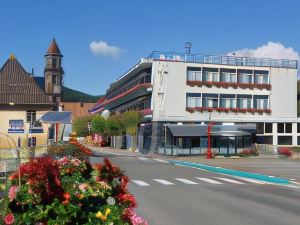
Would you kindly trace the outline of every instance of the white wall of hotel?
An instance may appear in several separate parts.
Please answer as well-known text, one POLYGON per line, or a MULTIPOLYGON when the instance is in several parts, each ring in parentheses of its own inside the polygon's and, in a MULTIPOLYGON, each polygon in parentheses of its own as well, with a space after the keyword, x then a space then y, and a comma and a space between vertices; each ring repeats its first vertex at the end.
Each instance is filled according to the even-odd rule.
POLYGON ((277 122, 292 123, 292 133, 279 135, 293 136, 293 145, 297 145, 297 122, 300 122, 297 116, 297 70, 289 68, 233 66, 210 64, 200 64, 179 62, 159 61, 153 61, 152 70, 152 80, 153 86, 152 99, 153 121, 184 122, 206 121, 227 122, 240 122, 244 123, 251 122, 264 122, 273 123, 273 144, 277 146, 277 122), (228 88, 197 86, 191 87, 186 84, 187 67, 198 67, 226 69, 261 70, 269 71, 269 81, 272 86, 271 90, 245 89, 228 87, 228 88), (272 110, 270 114, 265 113, 261 114, 255 113, 216 112, 218 111, 208 112, 197 112, 191 113, 186 110, 186 93, 203 93, 226 94, 269 95, 269 108, 272 110))

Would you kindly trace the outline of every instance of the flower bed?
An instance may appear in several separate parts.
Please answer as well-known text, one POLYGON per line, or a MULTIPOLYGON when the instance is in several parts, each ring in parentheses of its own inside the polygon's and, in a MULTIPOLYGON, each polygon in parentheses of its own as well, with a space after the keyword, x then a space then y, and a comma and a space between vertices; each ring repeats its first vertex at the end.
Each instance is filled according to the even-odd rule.
POLYGON ((9 177, 9 190, 2 203, 0 224, 60 224, 82 224, 129 225, 147 225, 146 221, 135 214, 133 209, 137 206, 134 196, 129 193, 127 189, 127 184, 129 180, 118 167, 114 165, 106 158, 103 164, 97 164, 93 166, 87 162, 74 158, 65 157, 58 160, 48 157, 33 159, 20 167, 21 181, 21 187, 18 186, 18 171, 9 177))
POLYGON ((278 149, 278 154, 281 155, 288 157, 291 157, 293 154, 290 148, 286 147, 281 147, 279 148, 278 149))

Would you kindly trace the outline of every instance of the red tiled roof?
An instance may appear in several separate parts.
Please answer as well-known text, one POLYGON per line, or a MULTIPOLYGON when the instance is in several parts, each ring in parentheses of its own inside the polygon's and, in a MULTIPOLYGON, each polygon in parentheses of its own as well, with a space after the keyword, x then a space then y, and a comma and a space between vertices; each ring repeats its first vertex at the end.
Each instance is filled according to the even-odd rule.
POLYGON ((58 46, 55 40, 55 39, 54 37, 48 49, 47 54, 53 54, 62 55, 58 46))

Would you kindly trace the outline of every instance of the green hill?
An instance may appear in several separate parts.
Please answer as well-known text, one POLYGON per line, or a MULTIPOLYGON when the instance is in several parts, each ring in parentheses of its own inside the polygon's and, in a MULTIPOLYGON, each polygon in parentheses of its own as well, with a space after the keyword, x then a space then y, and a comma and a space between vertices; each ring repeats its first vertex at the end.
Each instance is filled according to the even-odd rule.
POLYGON ((72 88, 63 87, 63 94, 62 101, 67 102, 86 102, 94 103, 98 101, 103 95, 101 95, 95 96, 91 95, 78 91, 71 89, 72 88))

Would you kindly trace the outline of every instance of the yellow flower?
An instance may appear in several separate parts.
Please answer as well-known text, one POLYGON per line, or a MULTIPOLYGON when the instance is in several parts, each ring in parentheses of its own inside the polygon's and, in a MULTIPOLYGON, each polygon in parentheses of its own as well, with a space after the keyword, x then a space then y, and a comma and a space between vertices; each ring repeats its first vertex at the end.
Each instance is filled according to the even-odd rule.
POLYGON ((106 221, 107 217, 111 212, 112 211, 108 208, 107 208, 104 215, 103 215, 101 211, 98 211, 95 216, 97 218, 103 220, 101 221, 106 221))

